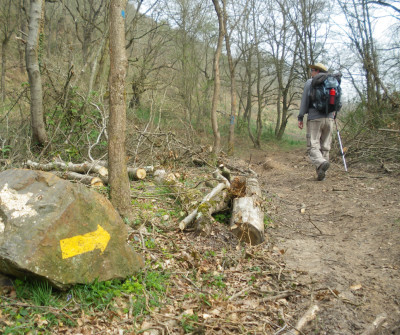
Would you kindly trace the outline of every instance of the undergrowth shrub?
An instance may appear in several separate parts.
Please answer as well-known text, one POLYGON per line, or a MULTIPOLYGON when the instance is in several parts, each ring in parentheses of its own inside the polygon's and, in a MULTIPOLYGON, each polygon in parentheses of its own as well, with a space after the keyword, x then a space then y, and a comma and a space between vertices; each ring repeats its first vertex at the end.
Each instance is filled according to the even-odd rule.
MULTIPOLYGON (((371 112, 367 110, 366 106, 360 103, 339 113, 338 118, 338 123, 347 161, 349 165, 356 163, 363 163, 367 162, 375 166, 387 163, 395 163, 400 161, 400 113, 399 106, 394 106, 387 103, 382 104, 381 109, 377 112, 371 112)), ((335 142, 336 152, 340 156, 340 150, 338 141, 335 142)), ((394 169, 400 169, 400 166, 395 166, 394 169)))

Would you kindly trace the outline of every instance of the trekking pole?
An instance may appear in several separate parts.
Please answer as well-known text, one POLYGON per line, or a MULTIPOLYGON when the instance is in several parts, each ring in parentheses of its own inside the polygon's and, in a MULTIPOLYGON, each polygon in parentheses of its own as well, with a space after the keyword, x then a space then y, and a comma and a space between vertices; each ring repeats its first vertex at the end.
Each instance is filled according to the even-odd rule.
POLYGON ((345 171, 348 172, 347 167, 346 161, 345 159, 345 155, 343 149, 342 143, 339 131, 337 125, 336 116, 334 119, 336 127, 338 139, 340 147, 342 157, 344 165, 345 171))

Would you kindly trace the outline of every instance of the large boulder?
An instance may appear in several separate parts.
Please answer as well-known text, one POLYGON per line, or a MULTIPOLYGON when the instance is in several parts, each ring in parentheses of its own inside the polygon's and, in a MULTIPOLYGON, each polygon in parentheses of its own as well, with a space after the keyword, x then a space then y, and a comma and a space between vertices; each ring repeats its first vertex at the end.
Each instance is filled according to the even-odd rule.
POLYGON ((0 273, 21 278, 32 277, 48 280, 52 285, 60 289, 65 289, 74 284, 124 278, 136 272, 144 265, 142 259, 127 243, 127 227, 109 201, 98 193, 80 184, 74 184, 47 172, 19 169, 11 169, 0 173, 0 273))

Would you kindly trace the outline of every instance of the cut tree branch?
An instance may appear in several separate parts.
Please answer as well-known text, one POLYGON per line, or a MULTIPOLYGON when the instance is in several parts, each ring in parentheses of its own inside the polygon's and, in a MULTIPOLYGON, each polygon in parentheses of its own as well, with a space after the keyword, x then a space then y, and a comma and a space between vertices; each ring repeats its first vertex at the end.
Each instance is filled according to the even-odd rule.
MULTIPOLYGON (((213 173, 215 178, 219 179, 221 182, 217 186, 212 189, 212 191, 205 196, 197 207, 186 217, 180 222, 179 227, 182 231, 196 218, 198 221, 202 215, 203 217, 205 213, 200 213, 201 206, 208 203, 224 190, 230 187, 230 184, 228 180, 220 174, 218 170, 213 173)), ((211 207, 207 212, 207 214, 211 214, 209 210, 213 211, 212 205, 211 207)), ((216 206, 219 208, 221 206, 216 206)))

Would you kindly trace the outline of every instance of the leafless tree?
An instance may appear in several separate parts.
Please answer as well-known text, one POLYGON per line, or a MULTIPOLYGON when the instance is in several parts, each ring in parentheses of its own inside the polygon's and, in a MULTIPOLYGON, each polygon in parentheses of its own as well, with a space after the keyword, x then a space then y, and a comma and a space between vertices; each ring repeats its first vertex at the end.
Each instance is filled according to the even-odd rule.
POLYGON ((290 110, 296 95, 295 87, 297 75, 298 57, 300 46, 300 36, 293 27, 293 22, 291 22, 289 12, 292 7, 288 1, 284 0, 268 2, 266 18, 263 24, 263 32, 265 32, 265 43, 267 46, 267 50, 276 80, 273 99, 275 102, 277 115, 275 129, 275 135, 278 140, 282 139, 285 131, 288 120, 292 114, 290 110))
POLYGON ((252 14, 253 34, 255 55, 256 83, 256 99, 257 105, 256 130, 254 136, 252 133, 250 125, 251 125, 250 117, 248 121, 248 126, 249 134, 256 148, 261 148, 261 137, 263 125, 262 118, 263 114, 264 98, 262 92, 262 74, 264 65, 261 53, 261 41, 259 25, 259 18, 256 12, 260 14, 259 8, 254 1, 251 7, 252 14))
MULTIPOLYGON (((230 78, 230 83, 231 105, 230 120, 229 125, 228 148, 228 154, 233 155, 234 151, 235 119, 238 113, 237 111, 238 105, 237 100, 236 73, 235 69, 238 62, 240 58, 234 59, 232 55, 231 44, 231 38, 232 34, 237 27, 237 25, 240 19, 240 15, 237 20, 228 20, 229 15, 228 15, 226 2, 224 0, 223 5, 223 12, 225 31, 226 29, 225 38, 225 42, 228 62, 230 78)), ((247 5, 243 6, 247 8, 247 5)))
POLYGON ((367 110, 370 116, 370 120, 374 123, 379 118, 382 111, 381 105, 382 101, 382 90, 389 98, 390 95, 380 76, 380 64, 373 33, 372 22, 373 19, 370 6, 367 0, 339 0, 339 4, 347 20, 347 28, 346 32, 352 44, 352 48, 356 51, 358 58, 362 65, 363 69, 366 87, 366 100, 367 110))
MULTIPOLYGON (((288 0, 280 3, 285 3, 285 7, 280 6, 286 19, 291 25, 290 29, 296 31, 298 42, 298 48, 296 52, 299 61, 298 61, 300 76, 305 82, 309 77, 309 65, 321 61, 321 57, 324 56, 325 44, 329 34, 330 19, 329 19, 330 11, 327 11, 329 5, 326 1, 318 0, 288 0)), ((292 47, 292 52, 294 52, 292 47)))
POLYGON ((131 41, 136 41, 133 43, 128 43, 127 50, 130 55, 129 60, 130 75, 129 80, 132 90, 132 96, 129 103, 130 108, 138 107, 141 105, 142 95, 149 90, 163 90, 166 86, 171 84, 173 75, 167 79, 166 73, 171 73, 172 64, 175 64, 168 56, 169 47, 168 46, 171 40, 170 34, 166 33, 166 26, 155 21, 149 20, 142 16, 137 24, 140 24, 133 32, 135 37, 131 37, 131 41))
POLYGON ((42 87, 41 76, 38 57, 39 53, 39 38, 43 22, 44 4, 44 0, 30 0, 29 23, 29 31, 26 43, 26 66, 29 78, 31 98, 31 104, 30 108, 31 112, 32 141, 34 146, 38 145, 39 146, 44 147, 48 141, 45 127, 43 110, 42 87))
POLYGON ((6 83, 5 78, 7 66, 7 62, 8 52, 7 52, 10 39, 15 30, 17 26, 18 22, 15 18, 17 13, 17 9, 16 2, 11 0, 4 0, 0 2, 0 21, 1 43, 1 56, 2 60, 1 81, 1 97, 4 102, 6 95, 6 83))
POLYGON ((262 53, 261 42, 260 19, 261 13, 260 9, 263 5, 262 1, 250 0, 246 5, 243 17, 242 24, 239 28, 239 45, 241 56, 243 70, 240 74, 242 86, 242 92, 240 100, 244 110, 243 119, 246 123, 249 136, 255 147, 260 147, 261 143, 260 141, 263 127, 263 113, 265 105, 264 87, 265 83, 266 66, 262 53), (257 112, 255 118, 253 115, 253 110, 254 106, 257 112), (253 131, 253 119, 255 119, 256 128, 253 131))
POLYGON ((125 44, 126 46, 124 22, 127 0, 111 0, 110 11, 110 33, 113 37, 110 41, 110 81, 109 83, 110 99, 109 137, 108 150, 109 174, 110 192, 111 202, 121 215, 127 215, 130 208, 130 193, 129 180, 127 171, 126 150, 125 146, 126 138, 126 110, 125 87, 125 82, 127 63, 125 44))
MULTIPOLYGON (((214 7, 218 18, 218 25, 219 29, 217 46, 215 51, 214 58, 214 91, 212 101, 211 117, 211 121, 214 137, 213 154, 218 155, 221 149, 221 140, 218 125, 217 112, 217 108, 219 100, 220 90, 220 58, 222 50, 223 44, 223 40, 225 35, 224 14, 220 4, 218 0, 213 0, 214 7)), ((227 0, 222 0, 223 6, 225 6, 225 1, 227 0)))
POLYGON ((88 61, 89 51, 93 44, 97 39, 95 33, 99 32, 103 35, 102 23, 103 23, 107 14, 107 5, 110 0, 70 0, 68 1, 64 1, 64 4, 71 16, 75 25, 76 37, 82 46, 82 55, 84 64, 88 61))
POLYGON ((375 4, 379 5, 383 7, 389 8, 393 10, 397 13, 397 16, 395 16, 399 21, 400 19, 400 4, 398 0, 385 0, 387 1, 381 0, 368 0, 370 1, 366 1, 371 4, 375 4))
POLYGON ((211 10, 209 3, 201 0, 170 0, 166 2, 163 10, 164 14, 161 18, 165 18, 174 29, 174 33, 171 34, 173 42, 173 48, 169 54, 171 63, 176 71, 174 86, 175 86, 179 94, 173 99, 181 104, 184 111, 185 121, 191 124, 194 119, 195 113, 198 112, 198 121, 201 121, 209 113, 210 107, 209 99, 210 93, 210 89, 212 82, 210 54, 210 45, 214 44, 215 36, 215 28, 214 30, 215 17, 210 14, 211 10))

